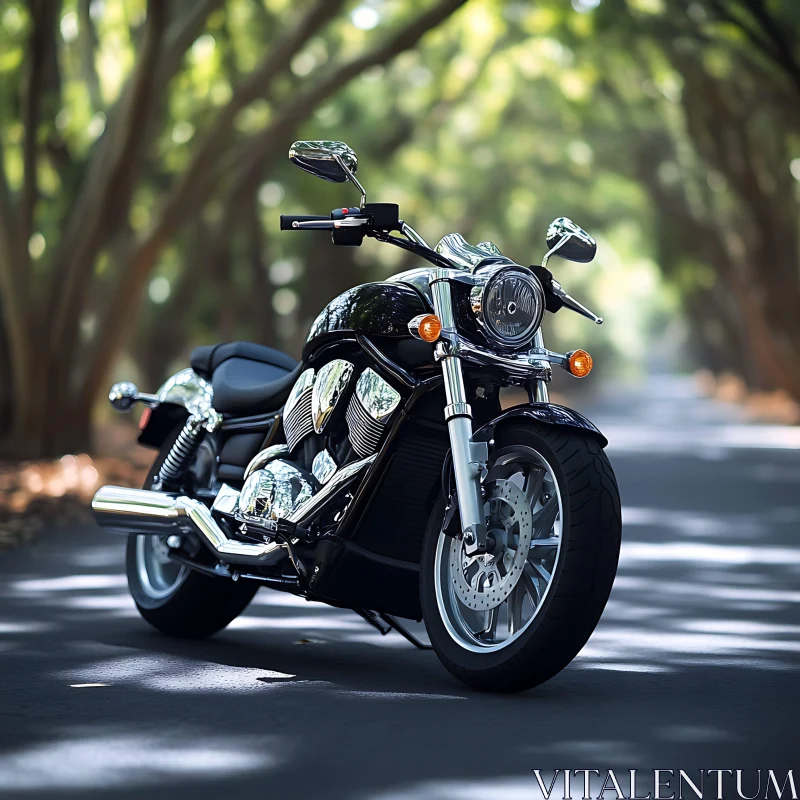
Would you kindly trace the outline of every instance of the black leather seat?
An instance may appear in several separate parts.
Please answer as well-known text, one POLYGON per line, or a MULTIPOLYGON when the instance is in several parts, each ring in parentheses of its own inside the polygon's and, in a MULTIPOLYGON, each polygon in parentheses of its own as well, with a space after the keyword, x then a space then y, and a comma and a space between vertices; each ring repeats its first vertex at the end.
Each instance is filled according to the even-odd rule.
POLYGON ((281 368, 287 372, 293 370, 297 365, 297 361, 290 356, 267 346, 245 341, 238 341, 212 345, 199 346, 192 351, 190 358, 190 366, 200 375, 207 378, 227 359, 237 357, 272 365, 281 368))
POLYGON ((214 395, 214 406, 220 413, 242 416, 248 416, 275 410, 282 406, 301 370, 301 365, 289 356, 271 348, 249 342, 232 342, 217 345, 197 347, 191 354, 190 364, 197 373, 206 378, 210 377, 214 395))

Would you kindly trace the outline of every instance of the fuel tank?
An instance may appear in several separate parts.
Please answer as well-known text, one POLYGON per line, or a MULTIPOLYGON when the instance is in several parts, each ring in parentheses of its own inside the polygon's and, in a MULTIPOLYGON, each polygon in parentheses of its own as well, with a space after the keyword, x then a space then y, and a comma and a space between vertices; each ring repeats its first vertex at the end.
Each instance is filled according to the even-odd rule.
POLYGON ((413 338, 408 330, 408 322, 416 316, 433 311, 422 293, 408 285, 388 282, 375 282, 361 285, 348 290, 331 301, 312 323, 303 351, 304 360, 309 358, 316 350, 340 339, 352 339, 358 336, 366 337, 386 355, 405 368, 412 370, 423 369, 434 364, 432 345, 413 338))

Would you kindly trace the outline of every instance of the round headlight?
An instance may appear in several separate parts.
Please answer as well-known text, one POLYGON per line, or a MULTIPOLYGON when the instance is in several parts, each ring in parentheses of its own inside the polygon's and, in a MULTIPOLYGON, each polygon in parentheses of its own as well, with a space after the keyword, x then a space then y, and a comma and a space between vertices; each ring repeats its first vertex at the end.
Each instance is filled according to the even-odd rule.
POLYGON ((491 277, 484 286, 475 286, 471 293, 471 302, 473 310, 491 337, 501 344, 508 346, 520 347, 529 343, 541 323, 544 310, 544 294, 541 285, 535 276, 523 269, 511 267, 500 270, 491 277))

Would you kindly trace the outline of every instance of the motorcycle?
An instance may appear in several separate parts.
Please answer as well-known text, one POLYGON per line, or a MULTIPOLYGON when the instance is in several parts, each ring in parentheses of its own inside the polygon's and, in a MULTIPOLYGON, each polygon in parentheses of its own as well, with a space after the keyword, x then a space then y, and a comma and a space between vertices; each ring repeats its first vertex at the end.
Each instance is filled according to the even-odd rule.
POLYGON ((334 209, 328 216, 281 215, 281 231, 329 231, 334 246, 360 246, 365 237, 402 248, 428 264, 347 290, 328 304, 312 324, 300 361, 257 343, 235 342, 195 348, 186 367, 151 395, 126 382, 113 385, 108 398, 119 412, 143 404, 138 442, 160 451, 143 489, 102 486, 91 503, 97 521, 106 531, 128 535, 126 561, 129 588, 142 617, 161 632, 180 637, 204 637, 219 631, 241 614, 261 585, 354 611, 383 633, 397 631, 418 647, 431 647, 452 675, 476 689, 499 692, 523 691, 549 679, 574 660, 598 623, 615 578, 621 535, 620 499, 601 432, 580 413, 547 400, 553 364, 580 378, 592 370, 591 356, 580 348, 562 355, 545 348, 541 328, 543 314, 568 308, 599 324, 603 320, 567 294, 546 266, 551 255, 588 263, 597 252, 594 239, 567 218, 556 219, 547 230, 548 251, 539 267, 516 264, 489 241, 470 246, 459 233, 446 234, 434 249, 400 216, 397 204, 369 202, 358 178, 356 153, 342 142, 299 141, 289 151, 290 162, 327 182, 352 183, 361 194, 359 206, 334 209), (530 402, 503 410, 498 395, 507 386, 524 387, 530 402), (399 619, 423 620, 432 645, 423 644, 399 619))

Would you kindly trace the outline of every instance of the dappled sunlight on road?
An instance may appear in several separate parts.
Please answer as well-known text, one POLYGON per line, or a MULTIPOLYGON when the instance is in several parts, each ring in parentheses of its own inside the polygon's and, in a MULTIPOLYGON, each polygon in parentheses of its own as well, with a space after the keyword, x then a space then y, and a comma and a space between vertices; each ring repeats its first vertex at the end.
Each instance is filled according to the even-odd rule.
POLYGON ((76 668, 58 672, 52 676, 67 683, 82 682, 100 682, 119 685, 133 685, 156 691, 179 692, 212 692, 233 693, 260 690, 259 682, 292 679, 294 675, 270 670, 228 666, 209 663, 198 663, 188 658, 163 655, 114 655, 102 660, 80 665, 76 668))
POLYGON ((783 450, 800 450, 800 427, 743 425, 726 425, 700 430, 686 429, 666 432, 660 424, 646 430, 637 424, 619 423, 604 427, 603 431, 616 451, 631 453, 641 452, 651 456, 665 456, 692 451, 701 458, 723 458, 735 451, 761 450, 765 448, 783 450))
MULTIPOLYGON (((776 764, 797 749, 784 735, 797 709, 800 659, 800 503, 787 474, 800 473, 800 452, 786 447, 727 447, 721 460, 691 452, 690 437, 714 409, 681 396, 664 399, 675 415, 688 403, 695 418, 657 459, 612 441, 609 453, 622 486, 624 531, 619 574, 600 626, 573 665, 547 684, 515 698, 476 694, 449 677, 432 653, 417 651, 395 632, 383 637, 352 612, 261 589, 244 615, 222 633, 206 641, 173 640, 155 633, 137 616, 122 570, 125 543, 90 531, 53 535, 28 555, 21 551, 5 556, 6 580, 0 583, 0 650, 8 711, 27 724, 0 726, 0 775, 13 791, 50 797, 58 789, 88 790, 103 786, 169 793, 180 782, 196 797, 218 798, 235 789, 249 796, 266 786, 289 796, 309 757, 320 780, 303 796, 327 798, 329 786, 350 787, 350 796, 380 800, 409 798, 536 797, 531 767, 595 766, 650 767, 669 756, 669 766, 686 766, 703 757, 716 764, 737 751, 737 766, 776 764), (487 734, 504 743, 490 759, 462 760, 461 742, 487 734), (30 708, 48 709, 33 720, 30 708), (768 483, 756 476, 777 475, 768 483), (410 759, 413 769, 397 767, 410 759)), ((650 436, 648 412, 629 407, 630 424, 650 436)), ((621 412, 605 410, 616 423, 621 412)), ((423 637, 422 625, 409 623, 423 637)))
POLYGON ((530 800, 536 796, 533 792, 534 783, 526 776, 525 778, 513 777, 464 781, 454 780, 416 782, 402 788, 372 793, 364 796, 365 800, 486 800, 486 798, 503 798, 503 800, 530 800))
POLYGON ((277 737, 216 736, 181 728, 154 731, 151 727, 136 734, 96 725, 82 730, 65 730, 60 738, 47 741, 0 756, 0 789, 12 791, 118 788, 144 788, 166 782, 176 784, 188 775, 219 779, 253 771, 263 772, 275 767, 281 760, 281 748, 277 737))
POLYGON ((127 588, 127 582, 124 575, 114 574, 90 574, 86 575, 72 575, 53 578, 20 580, 11 582, 11 588, 13 592, 21 594, 32 594, 46 597, 53 592, 76 591, 83 591, 114 588, 127 588))

